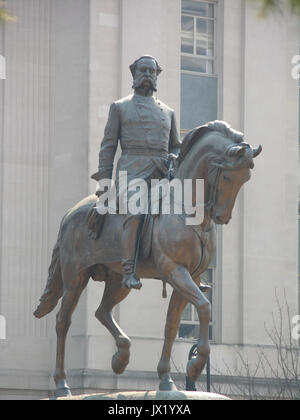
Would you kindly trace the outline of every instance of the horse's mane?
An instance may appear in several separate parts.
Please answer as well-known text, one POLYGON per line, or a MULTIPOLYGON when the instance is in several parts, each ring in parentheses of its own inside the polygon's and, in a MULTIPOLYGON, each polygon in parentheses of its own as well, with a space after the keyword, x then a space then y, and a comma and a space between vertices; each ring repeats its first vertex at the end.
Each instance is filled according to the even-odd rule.
POLYGON ((201 141, 204 135, 212 131, 216 131, 224 135, 233 141, 233 142, 238 144, 243 142, 244 138, 244 134, 233 129, 227 122, 221 121, 216 120, 208 123, 202 126, 197 127, 188 133, 184 138, 181 147, 180 153, 178 159, 179 166, 185 158, 188 153, 192 148, 196 142, 201 141))

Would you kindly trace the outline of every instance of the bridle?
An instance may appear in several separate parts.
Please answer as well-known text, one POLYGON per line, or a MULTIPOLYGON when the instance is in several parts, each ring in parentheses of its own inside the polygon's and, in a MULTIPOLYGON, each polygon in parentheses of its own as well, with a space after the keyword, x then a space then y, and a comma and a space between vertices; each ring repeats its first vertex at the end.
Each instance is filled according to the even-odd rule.
POLYGON ((219 182, 221 176, 222 170, 222 168, 218 167, 214 167, 211 171, 212 171, 216 168, 216 175, 212 183, 209 182, 209 174, 208 177, 208 183, 210 187, 209 195, 208 200, 204 205, 205 210, 209 212, 209 214, 215 205, 217 197, 217 193, 219 182))

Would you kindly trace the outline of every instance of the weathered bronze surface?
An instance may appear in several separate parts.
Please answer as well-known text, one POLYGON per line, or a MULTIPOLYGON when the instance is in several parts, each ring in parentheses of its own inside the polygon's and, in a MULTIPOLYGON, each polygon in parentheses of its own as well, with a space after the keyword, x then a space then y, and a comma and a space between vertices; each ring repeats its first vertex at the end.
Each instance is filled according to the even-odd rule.
MULTIPOLYGON (((118 183, 120 171, 126 171, 128 184, 134 179, 138 178, 146 181, 149 186, 152 179, 161 179, 168 175, 168 157, 170 153, 178 155, 180 143, 176 124, 174 111, 157 98, 153 97, 153 92, 156 91, 157 77, 162 70, 156 60, 150 56, 142 56, 130 66, 133 79, 134 94, 120 100, 111 105, 109 116, 99 154, 99 171, 91 177, 96 180, 111 178, 116 150, 119 140, 122 150, 122 154, 117 166, 117 183, 118 199, 125 194, 118 183)), ((121 242, 123 277, 123 286, 130 288, 140 289, 142 285, 136 275, 136 262, 140 232, 144 219, 143 215, 133 215, 129 213, 123 222, 121 242)), ((96 220, 92 222, 94 226, 94 237, 97 238, 97 233, 102 230, 97 227, 97 219, 101 219, 95 212, 90 213, 88 224, 91 229, 91 218, 96 220)), ((126 188, 126 195, 130 197, 134 193, 126 188)), ((100 223, 103 224, 103 216, 100 223)))
MULTIPOLYGON (((163 280, 173 287, 165 328, 165 339, 161 357, 157 369, 160 380, 159 390, 176 390, 170 374, 170 361, 172 346, 177 334, 181 315, 187 303, 192 303, 197 310, 200 326, 197 357, 188 362, 187 373, 191 380, 197 380, 205 365, 210 351, 208 336, 210 316, 210 304, 200 287, 200 276, 208 267, 215 249, 215 224, 226 224, 230 221, 236 197, 242 185, 250 179, 250 171, 254 166, 253 160, 261 151, 261 147, 254 149, 244 141, 242 134, 233 130, 224 122, 216 121, 190 131, 184 138, 175 170, 175 177, 183 182, 186 179, 204 179, 205 205, 204 222, 198 226, 188 226, 185 222, 185 215, 160 215, 152 219, 141 240, 139 257, 136 269, 138 278, 163 280)), ((57 315, 56 327, 57 335, 57 358, 54 379, 57 387, 56 396, 70 395, 64 365, 66 336, 71 322, 71 317, 80 297, 90 278, 105 282, 105 289, 101 304, 96 312, 96 317, 110 332, 116 341, 117 351, 112 358, 112 370, 118 374, 123 373, 129 361, 130 351, 130 340, 112 317, 112 308, 126 298, 135 284, 134 269, 130 263, 127 268, 129 283, 123 282, 125 253, 129 252, 127 260, 132 261, 136 255, 136 234, 140 221, 126 232, 126 226, 139 216, 115 214, 106 216, 100 237, 91 240, 86 218, 97 201, 97 196, 93 195, 84 199, 68 212, 62 220, 57 242, 54 249, 47 284, 39 305, 34 314, 37 318, 41 318, 53 310, 61 297, 61 307, 57 315)), ((112 105, 109 121, 124 121, 124 115, 129 117, 127 127, 117 127, 109 122, 105 135, 106 140, 100 152, 100 169, 94 178, 111 176, 113 158, 117 142, 116 137, 121 139, 121 144, 126 150, 132 136, 134 148, 139 147, 139 140, 147 138, 147 149, 160 151, 154 158, 159 161, 158 166, 152 158, 147 160, 142 155, 126 154, 119 160, 119 168, 126 168, 132 176, 144 177, 145 181, 156 176, 164 158, 161 152, 171 152, 170 144, 176 148, 179 144, 175 130, 173 112, 162 104, 158 104, 151 94, 145 101, 151 100, 144 109, 144 97, 141 101, 141 112, 134 113, 140 101, 134 95, 112 105), (162 106, 160 112, 167 117, 163 124, 159 125, 157 106, 162 106), (152 129, 156 132, 152 138, 152 129), (150 119, 151 114, 156 121, 150 119)), ((146 58, 146 62, 152 61, 153 67, 159 74, 159 67, 153 59, 146 58)), ((130 68, 135 76, 137 62, 130 68)), ((152 87, 156 88, 156 76, 154 76, 152 87)), ((146 72, 150 71, 147 64, 146 72)))

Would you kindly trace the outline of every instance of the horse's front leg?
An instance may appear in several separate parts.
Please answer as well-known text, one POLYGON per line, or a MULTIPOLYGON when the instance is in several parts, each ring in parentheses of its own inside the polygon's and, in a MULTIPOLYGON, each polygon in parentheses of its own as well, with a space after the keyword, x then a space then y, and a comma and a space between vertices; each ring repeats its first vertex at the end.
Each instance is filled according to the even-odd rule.
POLYGON ((205 366, 210 353, 209 340, 209 326, 211 311, 211 306, 209 301, 201 291, 198 286, 193 280, 190 274, 186 268, 182 266, 177 266, 168 276, 169 283, 171 284, 181 297, 195 306, 198 314, 200 325, 200 332, 197 344, 197 357, 189 361, 187 367, 187 374, 192 381, 196 381, 202 372, 205 366))
POLYGON ((187 301, 174 289, 170 300, 164 334, 165 336, 164 344, 160 360, 158 365, 157 370, 160 380, 159 389, 165 391, 169 391, 177 389, 170 375, 170 362, 172 347, 177 334, 182 313, 187 303, 187 301))

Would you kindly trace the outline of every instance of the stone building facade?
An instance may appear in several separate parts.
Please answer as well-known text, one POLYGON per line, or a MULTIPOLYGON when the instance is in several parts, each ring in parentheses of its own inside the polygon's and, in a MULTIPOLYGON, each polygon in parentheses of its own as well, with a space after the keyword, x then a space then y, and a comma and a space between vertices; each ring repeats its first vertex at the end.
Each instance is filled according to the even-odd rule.
MULTIPOLYGON (((61 219, 65 212, 83 197, 93 192, 96 185, 89 177, 97 167, 98 152, 111 102, 130 93, 132 80, 128 67, 136 58, 146 53, 156 57, 164 70, 159 77, 158 97, 175 109, 182 133, 211 119, 224 119, 235 128, 245 132, 246 140, 255 146, 263 144, 263 152, 256 162, 251 181, 240 192, 230 224, 218 230, 217 255, 207 275, 213 283, 213 315, 211 329, 212 348, 211 361, 213 373, 220 383, 226 383, 226 363, 234 373, 237 363, 237 348, 255 365, 256 350, 263 346, 271 361, 276 355, 265 328, 278 318, 276 294, 281 302, 285 293, 291 315, 299 314, 298 253, 298 153, 299 93, 298 82, 292 76, 292 58, 299 53, 299 20, 287 14, 259 20, 251 1, 237 0, 203 1, 165 0, 9 0, 9 9, 18 18, 16 22, 0 23, 0 139, 0 315, 6 319, 6 339, 0 336, 0 398, 38 398, 51 394, 56 340, 55 329, 55 311, 41 322, 33 318, 32 313, 45 286, 47 270, 61 219)), ((115 311, 115 317, 132 340, 131 361, 126 372, 120 378, 112 373, 110 363, 115 347, 113 339, 93 315, 102 296, 103 285, 90 282, 78 305, 68 337, 66 362, 71 385, 76 392, 117 389, 154 389, 158 384, 156 369, 163 341, 163 331, 168 301, 162 300, 160 283, 146 280, 141 292, 133 292, 115 311)), ((188 307, 184 315, 179 336, 174 346, 173 369, 178 380, 183 376, 189 350, 194 341, 196 321, 188 307)), ((282 320, 288 328, 288 318, 282 320)))

